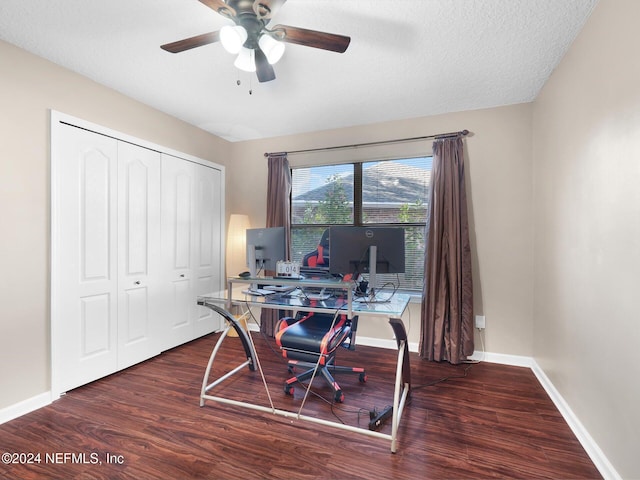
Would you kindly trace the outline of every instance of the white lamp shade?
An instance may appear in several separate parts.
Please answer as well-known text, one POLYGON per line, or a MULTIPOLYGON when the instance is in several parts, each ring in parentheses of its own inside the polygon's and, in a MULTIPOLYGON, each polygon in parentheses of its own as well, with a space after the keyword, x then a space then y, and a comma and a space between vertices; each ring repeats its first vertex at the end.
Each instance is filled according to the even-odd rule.
POLYGON ((239 53, 244 44, 247 39, 247 32, 244 27, 239 25, 233 26, 226 25, 220 31, 220 41, 227 52, 234 54, 239 53))
POLYGON ((256 68, 253 50, 243 47, 242 47, 234 63, 235 66, 239 69, 248 72, 255 72, 256 68))
POLYGON ((250 228, 249 216, 241 214, 230 214, 226 251, 226 261, 227 275, 230 276, 236 275, 243 271, 247 270, 246 259, 246 230, 250 228))
POLYGON ((285 45, 281 42, 276 40, 271 36, 267 34, 263 34, 260 38, 258 42, 261 49, 264 53, 269 63, 273 65, 279 61, 283 54, 285 49, 285 45))

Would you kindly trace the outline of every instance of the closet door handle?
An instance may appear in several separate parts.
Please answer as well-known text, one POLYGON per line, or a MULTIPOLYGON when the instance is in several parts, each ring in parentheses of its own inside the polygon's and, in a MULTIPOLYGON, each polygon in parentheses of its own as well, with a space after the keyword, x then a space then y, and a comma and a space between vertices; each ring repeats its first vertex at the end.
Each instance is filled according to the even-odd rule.
POLYGON ((184 278, 185 276, 185 274, 180 274, 180 278, 184 278))
POLYGON ((135 280, 134 285, 139 285, 142 283, 140 281, 136 281, 135 280))

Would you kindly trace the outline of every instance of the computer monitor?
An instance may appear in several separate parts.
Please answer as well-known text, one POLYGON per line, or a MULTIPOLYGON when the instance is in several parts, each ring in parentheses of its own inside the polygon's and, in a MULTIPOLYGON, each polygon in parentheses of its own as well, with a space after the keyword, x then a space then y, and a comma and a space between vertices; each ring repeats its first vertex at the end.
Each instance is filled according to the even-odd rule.
POLYGON ((277 262, 285 259, 286 252, 285 227, 272 227, 270 228, 255 228, 246 230, 247 265, 249 269, 251 277, 256 277, 260 270, 268 270, 275 271, 277 262))
POLYGON ((369 273, 369 286, 373 291, 376 287, 376 273, 405 273, 405 232, 403 227, 356 227, 338 226, 330 228, 330 245, 331 249, 329 271, 333 274, 350 274, 369 273))

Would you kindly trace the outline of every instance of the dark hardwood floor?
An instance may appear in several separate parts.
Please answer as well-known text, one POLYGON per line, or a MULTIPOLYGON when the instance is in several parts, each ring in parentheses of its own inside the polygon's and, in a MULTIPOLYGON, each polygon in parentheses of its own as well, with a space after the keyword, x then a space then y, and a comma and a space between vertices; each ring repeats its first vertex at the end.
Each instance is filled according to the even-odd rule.
MULTIPOLYGON (((0 478, 7 479, 297 479, 410 479, 511 478, 589 479, 602 478, 530 369, 483 363, 458 366, 426 362, 411 354, 413 391, 402 420, 397 454, 391 454, 389 441, 260 412, 209 402, 200 408, 199 394, 205 366, 218 334, 213 334, 180 347, 131 368, 72 391, 49 406, 0 426, 0 453, 5 454, 0 465, 0 478), (10 460, 34 462, 6 464, 6 453, 26 454, 10 460)), ((336 377, 347 395, 344 404, 330 405, 331 394, 320 379, 312 383, 315 394, 309 396, 303 413, 368 428, 369 411, 391 405, 396 355, 395 351, 359 346, 355 352, 341 351, 338 363, 366 366, 369 381, 360 385, 357 376, 336 377)), ((254 337, 275 407, 290 410, 299 407, 304 390, 299 385, 293 398, 285 395, 282 388, 288 373, 282 358, 277 355, 272 343, 256 333, 254 337)), ((216 393, 269 405, 259 373, 246 370, 216 389, 216 393)), ((236 365, 242 356, 237 338, 226 339, 216 364, 225 359, 236 365)), ((390 432, 389 423, 381 431, 390 432)))

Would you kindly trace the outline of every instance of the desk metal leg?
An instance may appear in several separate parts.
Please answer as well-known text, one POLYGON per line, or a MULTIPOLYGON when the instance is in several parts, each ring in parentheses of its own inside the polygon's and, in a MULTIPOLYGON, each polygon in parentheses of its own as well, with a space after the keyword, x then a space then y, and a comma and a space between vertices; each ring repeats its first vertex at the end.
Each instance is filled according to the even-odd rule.
POLYGON ((255 371, 257 363, 256 358, 256 354, 247 332, 238 322, 236 318, 226 310, 213 303, 203 302, 200 304, 219 313, 226 321, 227 325, 217 342, 210 356, 203 380, 200 399, 200 407, 204 406, 206 392, 218 385, 247 366, 251 371, 255 371), (247 358, 248 359, 226 374, 220 377, 210 384, 207 384, 214 361, 219 349, 231 328, 234 328, 241 340, 247 358))
POLYGON ((409 354, 406 330, 401 319, 391 318, 389 321, 393 329, 398 347, 398 358, 397 362, 393 406, 391 444, 391 453, 397 452, 397 436, 399 425, 405 405, 410 393, 410 369, 409 354))

